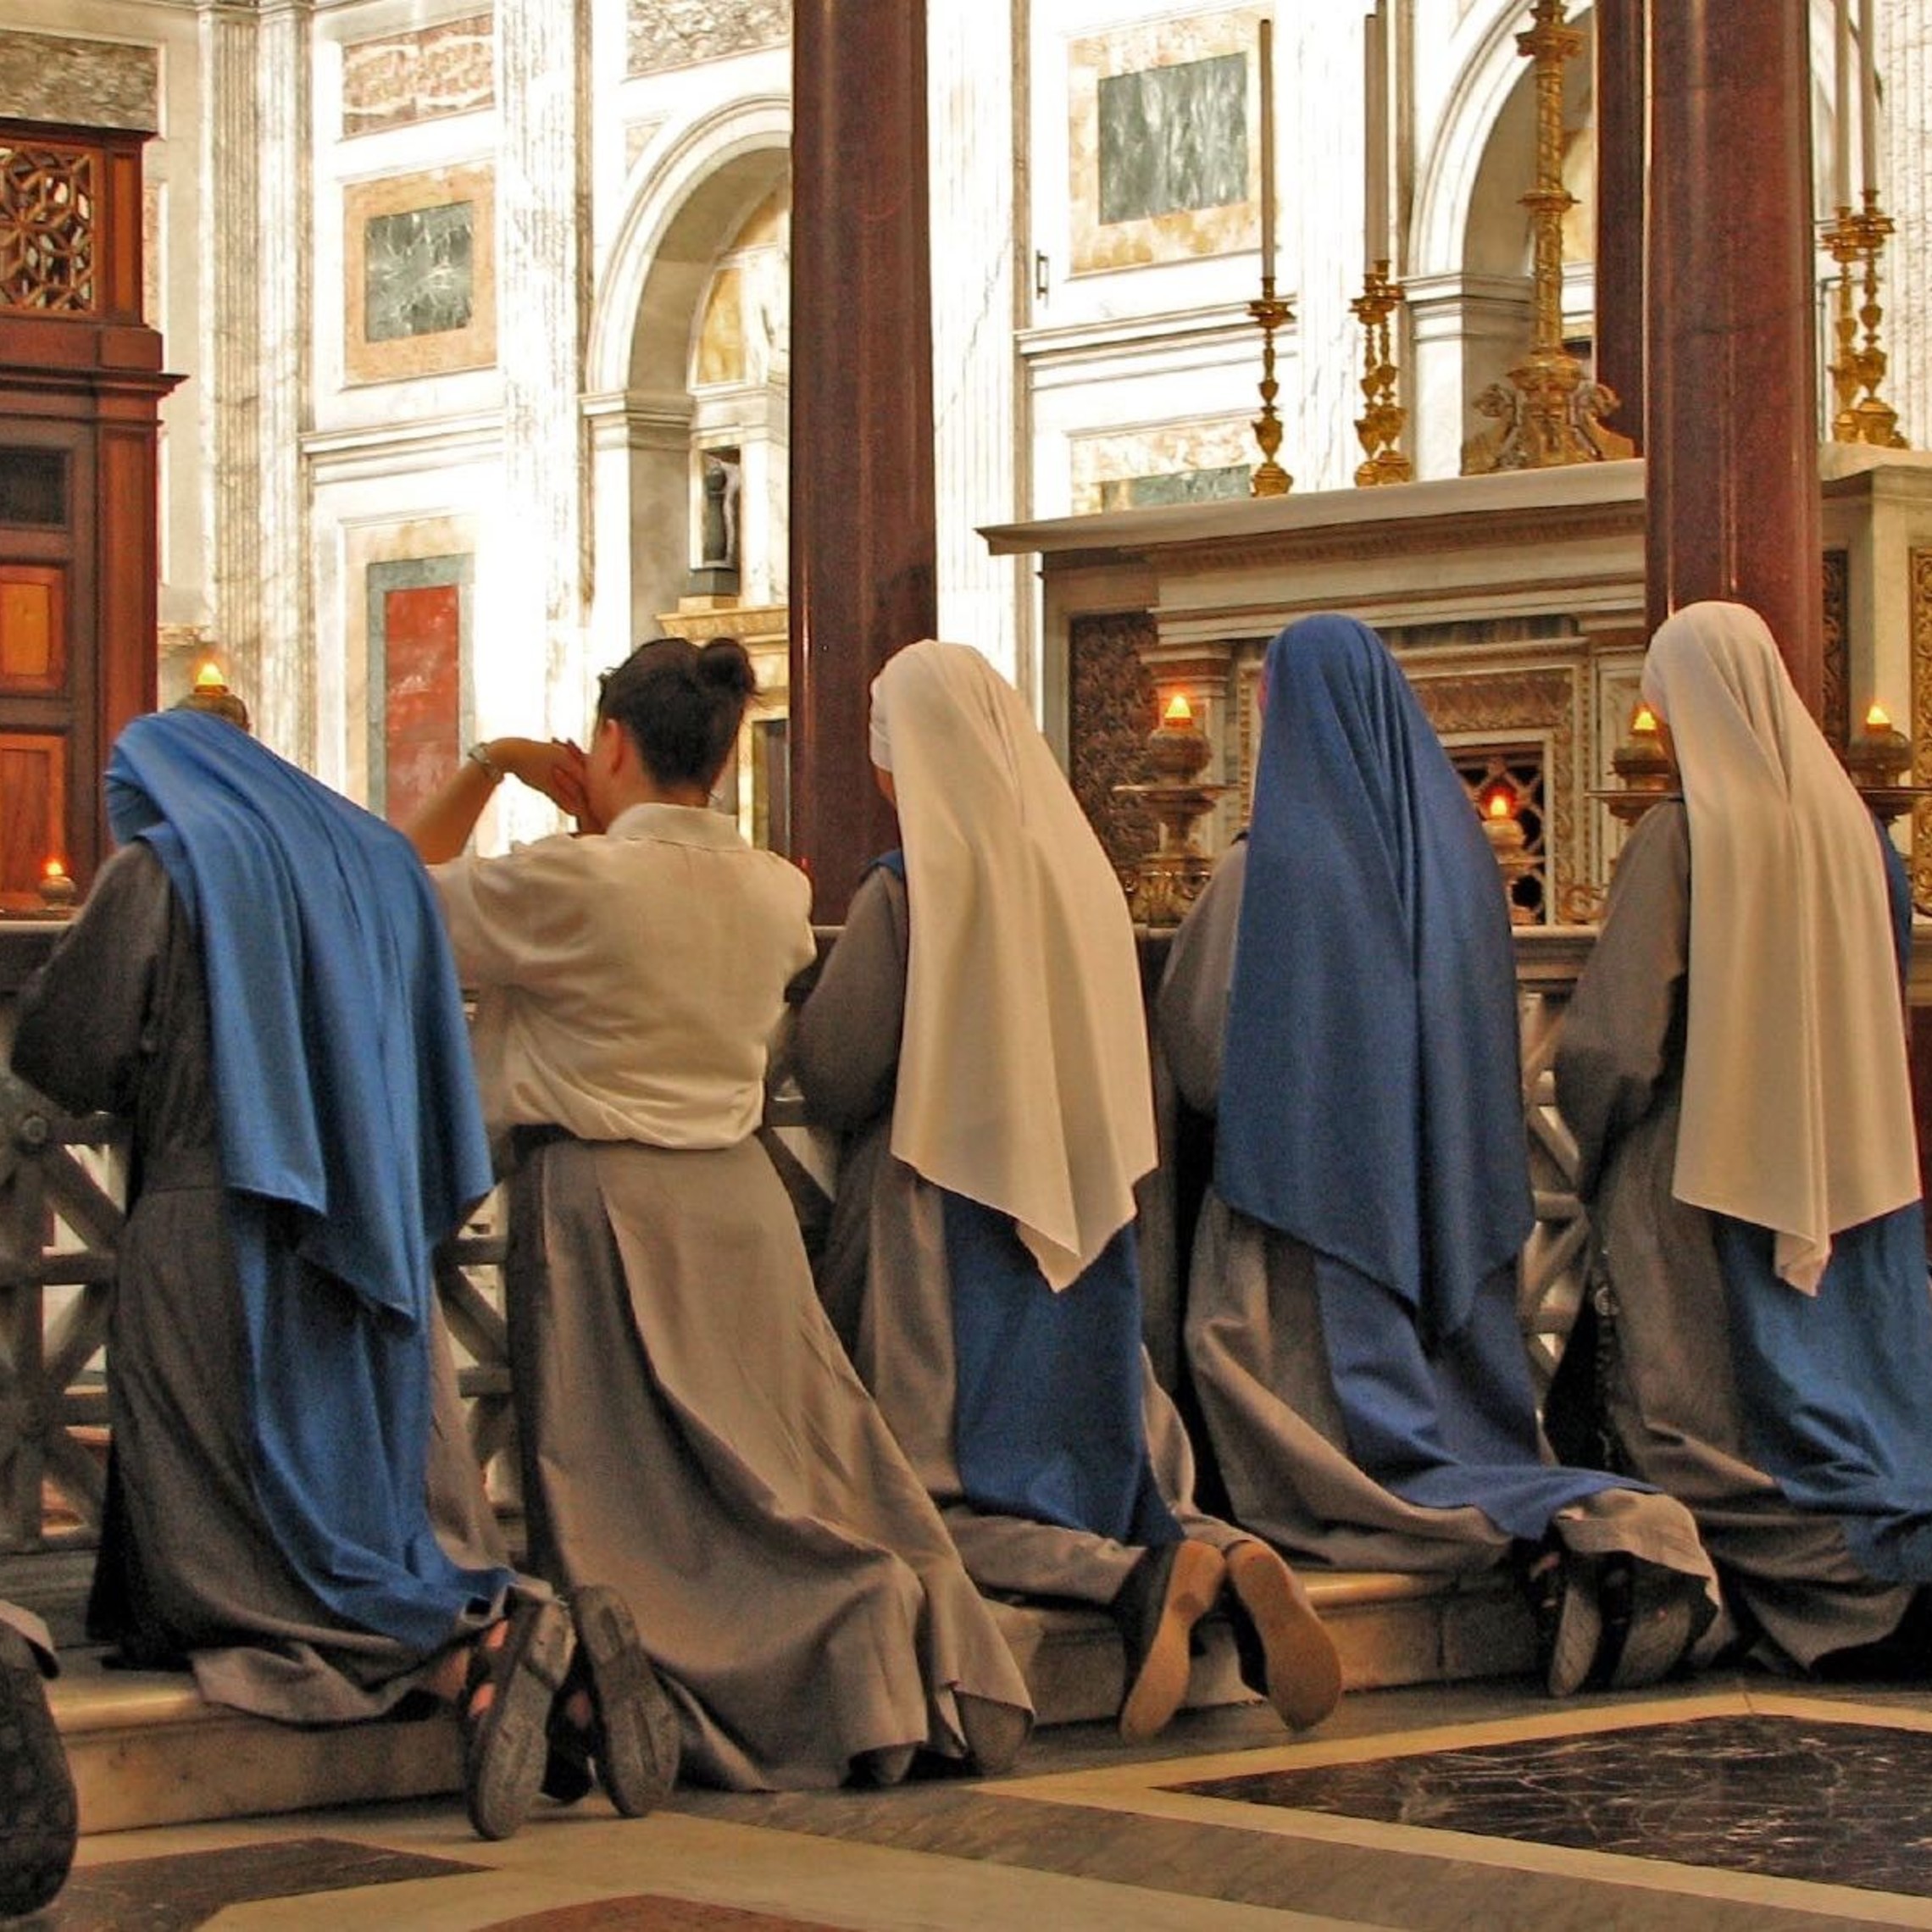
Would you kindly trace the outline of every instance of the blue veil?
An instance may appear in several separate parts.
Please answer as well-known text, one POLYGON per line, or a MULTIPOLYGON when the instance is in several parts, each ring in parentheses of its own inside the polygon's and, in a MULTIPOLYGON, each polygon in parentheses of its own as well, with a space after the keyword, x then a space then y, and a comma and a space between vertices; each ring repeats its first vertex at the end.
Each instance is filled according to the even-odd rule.
POLYGON ((1324 1344, 1352 1457, 1380 1483, 1417 1505, 1480 1507, 1507 1535, 1536 1539, 1554 1512, 1613 1479, 1544 1464, 1534 1392, 1514 1307, 1515 1260, 1534 1223, 1519 1083, 1514 965, 1501 878, 1468 797, 1399 668, 1375 634, 1354 619, 1326 613, 1297 622, 1274 638, 1265 659, 1265 705, 1224 1048, 1217 1130, 1216 1189, 1230 1206, 1312 1249, 1324 1344))
POLYGON ((178 710, 136 719, 117 741, 107 775, 108 813, 117 841, 146 840, 163 863, 197 933, 208 990, 214 1091, 230 1241, 253 1361, 248 1385, 258 1499, 282 1554, 324 1603, 347 1619, 426 1653, 452 1639, 464 1612, 508 1585, 508 1572, 460 1569, 443 1552, 427 1518, 426 1471, 431 1418, 431 1247, 491 1186, 491 1175, 453 963, 426 874, 403 837, 214 715, 178 710))
POLYGON ((1273 640, 1265 663, 1266 700, 1241 913, 1217 1138, 1217 1187, 1230 1205, 1385 1285, 1435 1338, 1454 1334, 1468 1321, 1478 1285, 1518 1253, 1533 1223, 1522 1123, 1513 951, 1497 869, 1465 792, 1403 675, 1374 632, 1349 617, 1322 614, 1297 622, 1273 640))

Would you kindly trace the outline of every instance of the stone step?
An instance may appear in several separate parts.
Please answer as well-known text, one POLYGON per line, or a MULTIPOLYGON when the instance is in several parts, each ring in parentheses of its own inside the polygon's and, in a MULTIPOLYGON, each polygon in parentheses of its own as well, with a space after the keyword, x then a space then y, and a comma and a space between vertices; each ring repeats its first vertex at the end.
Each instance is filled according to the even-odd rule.
MULTIPOLYGON (((187 1676, 106 1670, 97 1652, 64 1652, 64 1675, 48 1688, 77 1784, 82 1829, 88 1833, 454 1793, 461 1785, 458 1727, 444 1714, 412 1724, 308 1730, 279 1725, 203 1702, 187 1676)), ((1357 1690, 1518 1673, 1530 1668, 1534 1641, 1528 1613, 1505 1578, 1492 1573, 1463 1579, 1373 1574, 1309 1575, 1310 1591, 1341 1652, 1348 1689, 1357 1690)), ((1121 1698, 1123 1658, 1112 1621, 1096 1613, 995 1605, 996 1613, 1026 1676, 1043 1724, 1112 1718, 1121 1698)), ((1187 1702, 1198 1707, 1251 1700, 1236 1672, 1231 1635, 1218 1617, 1204 1625, 1187 1702)))

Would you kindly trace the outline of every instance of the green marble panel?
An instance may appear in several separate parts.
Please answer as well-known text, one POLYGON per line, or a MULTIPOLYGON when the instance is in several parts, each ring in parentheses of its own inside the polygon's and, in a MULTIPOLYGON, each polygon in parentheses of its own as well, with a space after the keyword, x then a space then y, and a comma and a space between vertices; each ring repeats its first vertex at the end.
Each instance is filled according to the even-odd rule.
POLYGON ((1098 84, 1100 220, 1113 224, 1246 202, 1248 197, 1247 59, 1242 53, 1233 53, 1102 78, 1098 84))

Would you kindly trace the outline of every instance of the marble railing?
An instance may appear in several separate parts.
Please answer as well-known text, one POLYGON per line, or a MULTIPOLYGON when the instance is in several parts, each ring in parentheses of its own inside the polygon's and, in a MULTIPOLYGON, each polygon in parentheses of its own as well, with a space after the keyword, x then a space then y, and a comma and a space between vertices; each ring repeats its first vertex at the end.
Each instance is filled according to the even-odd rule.
MULTIPOLYGON (((72 1119, 9 1074, 0 1070, 0 1595, 44 1595, 21 1585, 37 1557, 89 1549, 97 1538, 103 1495, 107 1418, 103 1355, 122 1211, 125 1151, 114 1123, 102 1116, 72 1119)), ((1535 928, 1517 935, 1524 1102, 1538 1218, 1522 1266, 1519 1313, 1541 1380, 1552 1371, 1585 1289, 1588 1224, 1574 1189, 1575 1145, 1555 1109, 1552 1064, 1563 1010, 1594 936, 1591 929, 1535 928)), ((480 1463, 491 1464, 510 1443, 514 1424, 502 1309, 503 1229, 494 1201, 436 1257, 437 1289, 456 1348, 472 1444, 480 1463)), ((1180 1261, 1187 1242, 1175 1188, 1157 1189, 1147 1269, 1150 1321, 1168 1333, 1149 1335, 1158 1357, 1171 1363, 1178 1341, 1180 1261)), ((11 1039, 13 998, 53 936, 48 928, 0 924, 0 1069, 11 1039)), ((1932 927, 1924 927, 1913 952, 1913 1004, 1932 1008, 1932 927)), ((514 1457, 495 1463, 497 1493, 514 1493, 514 1457)), ((1151 935, 1143 960, 1152 985, 1165 942, 1151 935)))

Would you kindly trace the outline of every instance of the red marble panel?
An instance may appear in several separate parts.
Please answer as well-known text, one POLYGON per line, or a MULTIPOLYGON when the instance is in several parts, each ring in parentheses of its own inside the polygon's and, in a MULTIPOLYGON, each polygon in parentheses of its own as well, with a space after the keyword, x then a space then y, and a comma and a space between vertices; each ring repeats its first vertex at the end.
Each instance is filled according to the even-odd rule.
POLYGON ((448 584, 391 589, 384 597, 386 812, 393 822, 403 822, 446 780, 460 751, 461 713, 460 586, 448 584))

